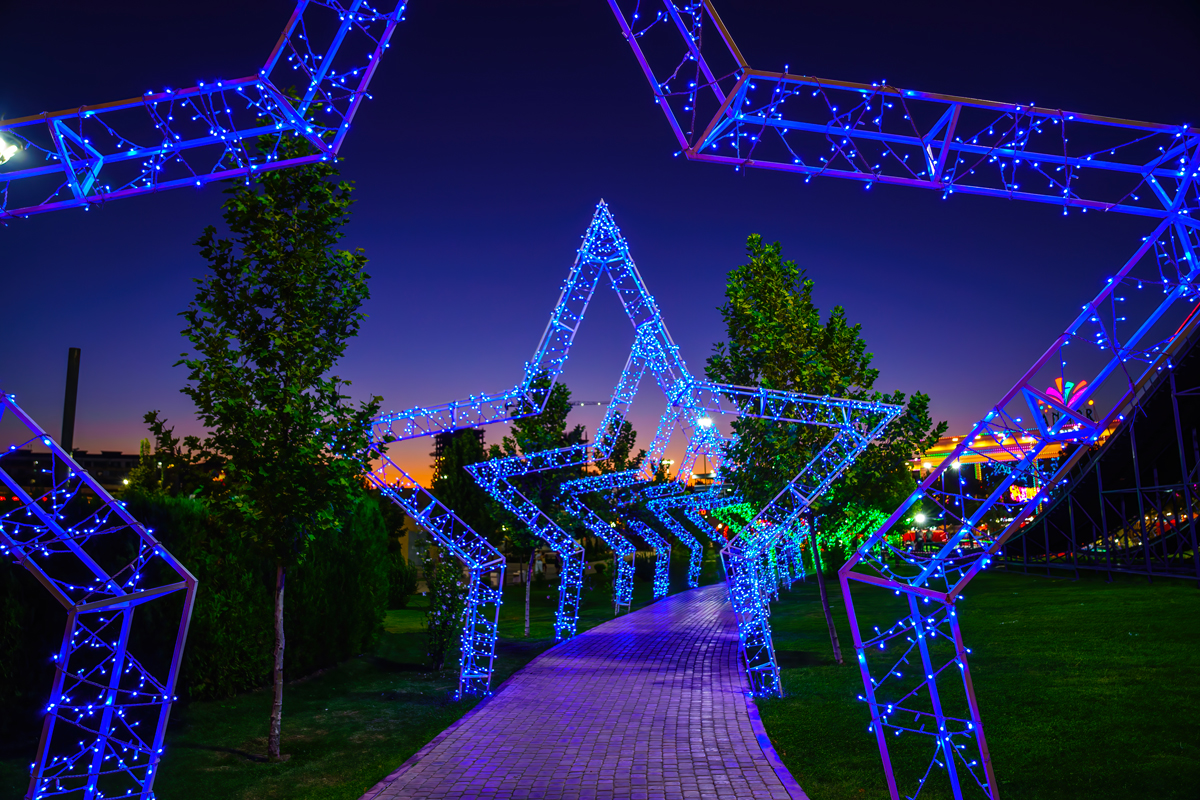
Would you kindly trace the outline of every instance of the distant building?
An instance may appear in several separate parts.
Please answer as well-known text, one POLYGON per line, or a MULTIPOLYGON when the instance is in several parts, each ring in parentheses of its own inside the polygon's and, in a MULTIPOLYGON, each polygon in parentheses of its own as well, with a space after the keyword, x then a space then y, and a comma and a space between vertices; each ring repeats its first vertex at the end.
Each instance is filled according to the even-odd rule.
MULTIPOLYGON (((82 468, 107 490, 112 491, 123 487, 123 482, 140 459, 138 454, 127 454, 117 451, 101 451, 97 453, 90 453, 85 450, 77 449, 73 451, 73 458, 82 468)), ((50 468, 52 459, 49 452, 35 452, 30 449, 20 449, 5 453, 0 461, 0 468, 22 487, 37 488, 48 488, 51 484, 50 468)))

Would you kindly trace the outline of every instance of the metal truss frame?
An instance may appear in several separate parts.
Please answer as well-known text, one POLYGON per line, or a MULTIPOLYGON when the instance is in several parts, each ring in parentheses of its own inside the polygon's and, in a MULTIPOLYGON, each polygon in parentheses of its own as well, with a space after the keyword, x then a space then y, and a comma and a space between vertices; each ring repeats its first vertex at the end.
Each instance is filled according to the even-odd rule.
POLYGON ((840 571, 868 706, 891 797, 901 798, 886 733, 928 736, 932 755, 907 797, 917 797, 937 770, 956 799, 976 790, 995 800, 998 790, 957 619, 957 604, 971 578, 994 561, 1054 488, 1062 485, 1087 448, 1080 445, 1049 480, 1038 479, 1037 457, 1050 446, 1095 444, 1109 427, 1120 423, 1143 378, 1173 367, 1166 354, 1180 333, 1177 326, 1197 300, 1196 282, 1200 244, 1200 132, 1188 126, 1142 122, 1036 107, 751 69, 708 0, 663 1, 622 12, 623 0, 609 3, 685 155, 694 160, 850 179, 933 189, 943 194, 968 193, 1058 205, 1064 210, 1117 212, 1151 218, 1154 227, 1094 299, 904 503, 879 528, 840 571), (944 476, 963 456, 988 457, 971 446, 980 437, 994 437, 1015 456, 1012 469, 987 497, 977 498, 939 491, 944 476), (889 544, 885 535, 918 503, 933 503, 953 534, 933 553, 909 552, 889 544), (865 636, 853 602, 851 586, 883 588, 901 598, 905 607, 865 636), (1065 378, 1068 354, 1075 377, 1089 376, 1087 385, 1069 405, 1039 388, 1065 378), (1042 488, 1024 502, 1005 507, 1009 487, 1033 480, 1042 488), (1081 414, 1076 404, 1093 399, 1112 410, 1099 422, 1081 414), (919 659, 920 666, 902 671, 909 658, 919 659), (716 36, 701 35, 708 24, 716 36))
POLYGON ((18 425, 23 440, 0 452, 0 481, 21 506, 0 515, 0 555, 10 556, 28 570, 67 612, 66 628, 55 661, 55 674, 26 798, 47 798, 79 793, 87 800, 154 797, 153 784, 159 763, 198 581, 42 428, 18 406, 13 395, 0 396, 0 412, 18 425), (178 597, 180 617, 167 664, 153 669, 131 651, 136 609, 154 601, 168 604, 167 618, 174 614, 173 597, 178 597), (21 448, 39 445, 48 449, 48 465, 42 472, 48 485, 25 486, 4 469, 4 455, 21 448))
MULTIPOLYGON (((608 454, 644 374, 651 373, 668 401, 642 472, 642 480, 652 477, 673 431, 680 427, 688 438, 691 463, 704 450, 712 449, 717 435, 699 421, 711 414, 732 414, 827 427, 835 431, 831 441, 785 489, 769 511, 784 518, 801 513, 899 412, 898 408, 867 400, 821 397, 700 381, 691 376, 637 270, 607 205, 600 201, 533 359, 525 364, 523 382, 505 392, 472 396, 460 401, 387 413, 374 421, 372 440, 384 466, 372 478, 421 525, 440 537, 425 521, 433 516, 452 519, 463 541, 483 541, 384 454, 387 443, 540 414, 551 391, 534 387, 538 379, 558 380, 589 302, 603 276, 607 276, 636 332, 630 355, 618 381, 594 446, 581 445, 481 462, 466 468, 483 488, 562 557, 558 610, 555 625, 556 639, 570 638, 576 631, 583 572, 583 548, 516 487, 511 479, 541 471, 583 466, 596 456, 608 454), (401 478, 403 491, 390 490, 383 471, 394 470, 401 478), (409 495, 422 499, 411 503, 409 495)), ((602 483, 628 480, 630 476, 619 473, 597 479, 602 483)), ((478 613, 471 605, 468 618, 478 613)))
MULTIPOLYGON (((614 605, 617 611, 631 608, 633 583, 633 559, 637 550, 616 528, 603 520, 583 499, 582 495, 602 493, 613 495, 621 491, 653 485, 653 471, 661 459, 676 422, 679 410, 669 405, 663 415, 648 454, 639 469, 589 476, 565 483, 560 490, 564 505, 594 533, 614 550, 617 574, 614 586, 614 605)), ((701 454, 706 454, 718 464, 723 449, 720 434, 699 424, 693 430, 693 434, 676 478, 669 485, 682 490, 694 464, 701 454)), ((699 573, 704 547, 685 529, 677 525, 668 528, 689 551, 688 587, 694 589, 698 584, 699 573)), ((617 511, 623 522, 628 526, 631 520, 617 511)), ((639 492, 635 491, 629 496, 637 498, 639 492)))
POLYGON ((407 3, 402 0, 389 12, 379 11, 363 0, 300 0, 263 68, 255 75, 181 89, 148 92, 141 97, 0 121, 0 143, 19 148, 14 157, 0 164, 0 221, 67 208, 89 208, 113 200, 187 186, 199 187, 215 181, 250 178, 260 172, 336 158, 407 3), (312 153, 298 158, 280 158, 279 143, 287 136, 299 136, 310 144, 312 153), (286 95, 289 83, 299 80, 298 103, 286 95), (38 166, 24 163, 36 154, 43 161, 38 166))
POLYGON ((655 554, 655 569, 653 583, 653 597, 657 599, 666 596, 669 591, 669 582, 671 547, 668 541, 650 526, 640 520, 630 518, 625 520, 625 524, 651 547, 655 554))

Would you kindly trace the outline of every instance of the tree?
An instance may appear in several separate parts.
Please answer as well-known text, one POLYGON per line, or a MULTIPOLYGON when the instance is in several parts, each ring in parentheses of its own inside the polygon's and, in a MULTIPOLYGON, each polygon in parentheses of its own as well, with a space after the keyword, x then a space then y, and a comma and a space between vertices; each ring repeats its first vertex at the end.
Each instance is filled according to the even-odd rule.
MULTIPOLYGON (((720 308, 729 341, 718 343, 706 365, 706 375, 714 381, 813 394, 873 400, 904 405, 904 412, 835 484, 824 504, 829 524, 836 524, 843 513, 857 513, 856 509, 894 507, 915 487, 907 466, 910 458, 932 446, 946 429, 945 421, 934 426, 928 412, 929 397, 917 391, 910 399, 900 391, 885 395, 873 389, 878 375, 858 325, 849 325, 844 307, 836 305, 824 321, 811 295, 815 284, 792 260, 783 260, 781 244, 765 244, 756 233, 747 239, 748 263, 734 268, 728 275, 725 304, 720 308)), ((797 474, 833 434, 826 428, 740 417, 732 425, 739 438, 729 451, 728 478, 752 504, 760 508, 797 474)))
MULTIPOLYGON (((835 305, 825 322, 811 295, 815 284, 793 261, 782 259, 780 243, 766 244, 757 233, 747 239, 748 263, 734 268, 727 278, 726 301, 720 308, 729 341, 716 344, 705 368, 709 379, 719 382, 820 395, 873 400, 905 405, 903 413, 834 484, 830 493, 818 503, 823 515, 821 530, 852 531, 860 539, 870 533, 854 523, 885 507, 890 511, 916 486, 908 470, 908 459, 930 448, 947 428, 945 421, 934 426, 928 412, 929 396, 916 392, 909 400, 899 391, 886 395, 873 389, 878 375, 861 334, 861 325, 849 325, 844 307, 835 305)), ((794 478, 833 435, 828 428, 742 417, 731 424, 739 439, 728 450, 727 478, 755 508, 763 508, 785 484, 794 478)), ((819 567, 836 568, 827 556, 820 564, 816 535, 812 536, 813 556, 835 657, 841 663, 840 648, 819 567)))
MULTIPOLYGON (((369 295, 365 253, 338 249, 352 201, 350 184, 338 181, 333 163, 320 162, 259 175, 258 182, 228 188, 222 214, 230 235, 223 238, 209 225, 196 243, 211 272, 195 282, 198 292, 183 315, 195 354, 178 361, 190 370, 184 392, 192 399, 208 432, 202 448, 225 459, 223 490, 215 498, 215 510, 273 564, 275 573, 273 698, 268 738, 268 759, 280 759, 284 648, 283 611, 287 571, 303 561, 310 542, 339 528, 343 516, 363 489, 370 420, 379 410, 378 396, 354 409, 343 392, 350 383, 330 374, 365 316, 359 309, 369 295)), ((278 149, 281 159, 307 153, 300 139, 286 139, 278 149)))
MULTIPOLYGON (((568 431, 567 418, 571 408, 570 391, 564 384, 554 383, 546 376, 540 376, 531 385, 532 403, 539 404, 546 399, 541 413, 516 419, 511 424, 511 434, 489 449, 490 459, 523 455, 585 443, 585 428, 578 424, 568 431)), ((558 499, 559 489, 563 483, 582 476, 582 467, 576 466, 533 473, 516 480, 520 491, 561 527, 574 533, 580 524, 563 509, 558 499)), ((501 522, 510 550, 521 554, 529 564, 525 574, 526 601, 525 618, 525 635, 529 636, 531 586, 530 579, 536 552, 545 543, 515 517, 496 502, 490 506, 493 518, 501 522)))
POLYGON ((639 469, 646 456, 646 451, 642 449, 638 451, 636 455, 631 456, 636 441, 637 433, 629 421, 625 419, 614 439, 608 457, 595 460, 595 467, 603 474, 639 469))
POLYGON ((425 615, 425 625, 431 669, 437 673, 444 669, 446 654, 460 634, 466 608, 467 587, 463 585, 462 568, 456 559, 445 549, 424 547, 424 569, 428 590, 428 605, 425 615))

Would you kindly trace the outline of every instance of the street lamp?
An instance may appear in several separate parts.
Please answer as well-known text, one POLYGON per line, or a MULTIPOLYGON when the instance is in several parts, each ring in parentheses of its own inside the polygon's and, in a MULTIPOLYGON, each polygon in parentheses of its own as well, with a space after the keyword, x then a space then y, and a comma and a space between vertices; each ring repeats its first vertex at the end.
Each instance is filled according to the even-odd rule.
POLYGON ((0 139, 0 164, 7 162, 19 152, 20 148, 18 145, 9 143, 2 139, 0 139))
MULTIPOLYGON (((697 419, 697 423, 701 429, 707 430, 711 428, 713 424, 713 419, 706 415, 697 419)), ((707 465, 707 453, 705 450, 702 454, 703 464, 702 468, 703 470, 702 474, 705 479, 709 479, 709 471, 707 465)))

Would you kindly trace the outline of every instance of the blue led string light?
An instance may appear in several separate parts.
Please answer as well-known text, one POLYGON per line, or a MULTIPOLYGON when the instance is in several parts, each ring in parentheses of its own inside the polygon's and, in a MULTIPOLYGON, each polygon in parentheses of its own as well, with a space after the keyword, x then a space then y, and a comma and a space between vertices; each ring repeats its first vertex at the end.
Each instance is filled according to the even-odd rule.
POLYGON ((196 579, 92 477, 18 406, 13 395, 0 396, 0 415, 9 414, 19 428, 18 439, 0 452, 0 480, 19 505, 0 515, 0 556, 10 556, 33 574, 67 612, 66 629, 59 652, 53 656, 55 676, 43 721, 43 731, 26 798, 46 798, 78 793, 97 798, 97 782, 104 774, 105 798, 153 798, 153 784, 159 762, 197 584, 196 579), (154 620, 134 613, 145 604, 182 592, 182 608, 173 650, 167 663, 151 669, 134 653, 138 620, 154 620), (24 486, 6 470, 5 457, 32 445, 49 449, 33 488, 24 486), (112 565, 112 553, 131 553, 112 565))
MULTIPOLYGON (((607 455, 643 376, 651 375, 668 401, 639 479, 648 482, 658 470, 669 437, 679 428, 689 441, 689 464, 701 453, 719 453, 719 436, 711 425, 711 415, 741 415, 831 428, 836 433, 831 441, 760 516, 755 533, 733 550, 727 545, 723 554, 727 574, 734 577, 744 556, 751 561, 761 557, 794 517, 816 499, 900 410, 893 406, 867 401, 815 396, 699 381, 690 374, 628 252, 628 247, 604 202, 599 203, 534 358, 525 365, 525 381, 505 393, 471 396, 467 400, 385 414, 375 421, 373 437, 381 451, 390 442, 539 414, 550 390, 534 388, 534 381, 546 377, 552 385, 560 374, 589 301, 602 277, 608 278, 636 332, 630 356, 616 386, 594 447, 581 445, 476 463, 467 468, 484 489, 560 554, 562 565, 555 630, 558 640, 575 634, 583 571, 583 548, 519 491, 511 480, 540 471, 580 467, 607 455)), ((389 495, 424 526, 424 509, 439 507, 408 477, 408 490, 389 495), (413 504, 410 494, 422 500, 413 504)), ((755 675, 775 672, 769 637, 766 649, 756 648, 747 662, 755 675)), ((733 593, 736 612, 742 597, 752 597, 761 618, 769 616, 756 585, 733 593)), ((677 481, 661 487, 647 486, 643 494, 646 499, 678 493, 677 481)), ((760 692, 777 691, 777 675, 774 683, 755 684, 760 692)), ((761 639, 761 633, 745 629, 742 641, 761 639)), ((655 549, 666 555, 670 549, 663 540, 655 549)), ((457 521, 456 528, 464 537, 469 529, 457 521)), ((626 478, 600 478, 614 483, 626 478)))
POLYGON ((1067 212, 1109 211, 1147 217, 1154 225, 1128 259, 1049 348, 926 477, 916 491, 865 540, 840 573, 871 720, 892 800, 918 797, 935 774, 956 799, 969 793, 995 799, 998 791, 956 613, 965 587, 1067 482, 1070 471, 1103 436, 1137 414, 1139 388, 1165 369, 1189 330, 1186 319, 1197 303, 1200 260, 1200 131, 1188 125, 1165 125, 918 91, 752 69, 708 0, 609 1, 615 15, 687 159, 821 176, 934 189, 947 198, 958 192, 1052 204, 1067 212), (857 620, 851 588, 885 588, 900 598, 896 624, 868 632, 857 620), (946 537, 929 552, 905 548, 892 533, 912 511, 929 506, 946 537), (901 786, 889 751, 889 739, 906 733, 929 741, 928 766, 901 786), (964 456, 988 462, 997 444, 1011 459, 993 485, 972 494, 954 474, 964 456), (1050 471, 1037 461, 1048 449, 1075 446, 1050 471), (1041 388, 1068 384, 1078 387, 1067 400, 1041 388), (1094 401, 1096 419, 1080 410, 1094 401))
POLYGON ((0 149, 13 154, 0 162, 0 220, 67 208, 88 207, 116 199, 183 187, 199 187, 217 180, 248 179, 262 171, 335 159, 405 8, 402 1, 390 11, 380 11, 361 0, 300 0, 264 67, 256 75, 181 89, 168 89, 125 100, 0 121, 0 149), (280 158, 279 142, 290 136, 303 137, 311 146, 310 154, 296 158, 280 158), (302 94, 297 103, 284 93, 294 84, 302 94), (329 46, 313 49, 312 40, 330 41, 329 46))

